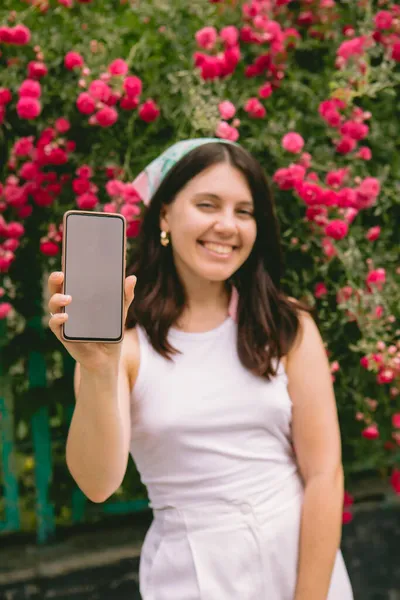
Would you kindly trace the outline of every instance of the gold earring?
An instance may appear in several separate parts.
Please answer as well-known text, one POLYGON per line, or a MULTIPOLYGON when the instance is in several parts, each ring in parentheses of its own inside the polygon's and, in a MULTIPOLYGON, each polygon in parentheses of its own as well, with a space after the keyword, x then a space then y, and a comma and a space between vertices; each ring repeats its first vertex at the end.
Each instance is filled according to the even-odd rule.
POLYGON ((170 241, 169 235, 167 231, 162 230, 160 236, 160 242, 162 246, 166 247, 169 245, 170 241))

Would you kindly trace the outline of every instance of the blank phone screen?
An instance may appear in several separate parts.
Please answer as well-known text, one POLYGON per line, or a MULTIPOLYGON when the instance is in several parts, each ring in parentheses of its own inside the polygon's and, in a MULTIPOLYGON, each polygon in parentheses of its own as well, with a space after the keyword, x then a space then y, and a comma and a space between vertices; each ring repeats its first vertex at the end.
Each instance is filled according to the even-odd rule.
POLYGON ((72 302, 65 308, 69 319, 64 325, 64 336, 68 339, 94 341, 118 341, 122 339, 123 329, 125 262, 125 221, 120 215, 78 214, 68 214, 65 221, 64 272, 64 293, 72 296, 72 302))

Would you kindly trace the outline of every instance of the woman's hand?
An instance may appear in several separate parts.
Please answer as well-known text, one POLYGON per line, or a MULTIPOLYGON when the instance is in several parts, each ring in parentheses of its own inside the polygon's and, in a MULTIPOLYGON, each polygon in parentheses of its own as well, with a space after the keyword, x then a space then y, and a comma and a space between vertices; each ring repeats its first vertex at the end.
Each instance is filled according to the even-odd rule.
MULTIPOLYGON (((61 331, 62 325, 68 320, 68 313, 59 311, 64 307, 67 307, 73 300, 73 298, 62 295, 64 276, 63 272, 55 272, 50 274, 48 281, 48 288, 51 296, 48 305, 50 311, 53 315, 49 322, 49 327, 54 334, 64 346, 72 357, 83 367, 88 371, 96 371, 108 366, 115 366, 119 361, 122 341, 119 343, 79 342, 65 342, 61 337, 61 331)), ((124 323, 125 322, 128 310, 133 300, 136 281, 136 276, 130 276, 125 279, 124 323)))

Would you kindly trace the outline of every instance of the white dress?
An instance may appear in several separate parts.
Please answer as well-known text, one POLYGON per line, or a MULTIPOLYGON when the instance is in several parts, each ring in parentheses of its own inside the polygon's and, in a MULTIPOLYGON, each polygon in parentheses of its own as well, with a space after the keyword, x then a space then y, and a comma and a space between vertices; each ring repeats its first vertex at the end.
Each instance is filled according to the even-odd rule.
MULTIPOLYGON (((140 368, 132 396, 132 424, 131 453, 143 481, 147 488, 154 519, 143 544, 139 572, 141 600, 293 600, 296 580, 303 487, 291 446, 291 402, 287 389, 287 378, 282 365, 275 379, 269 382, 248 372, 241 364, 236 350, 237 324, 229 317, 221 326, 204 333, 187 333, 172 329, 168 337, 173 346, 183 352, 169 361, 157 354, 151 346, 144 331, 138 326, 140 346, 140 368)), ((327 600, 353 600, 353 595, 342 554, 338 551, 327 600)))

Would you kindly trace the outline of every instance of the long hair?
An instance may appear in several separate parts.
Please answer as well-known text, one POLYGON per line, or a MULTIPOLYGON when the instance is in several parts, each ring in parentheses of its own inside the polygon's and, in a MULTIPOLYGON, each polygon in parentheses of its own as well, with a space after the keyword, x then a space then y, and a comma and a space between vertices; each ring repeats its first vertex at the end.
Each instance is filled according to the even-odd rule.
POLYGON ((215 142, 210 142, 194 149, 182 158, 168 173, 153 196, 145 213, 133 262, 127 271, 128 275, 135 274, 137 278, 134 301, 129 308, 126 324, 128 330, 138 324, 143 327, 154 349, 169 361, 177 351, 168 341, 168 331, 182 314, 186 303, 185 290, 176 270, 171 247, 163 247, 160 243, 160 213, 163 205, 171 204, 179 192, 189 181, 208 167, 225 161, 240 171, 246 179, 254 200, 254 215, 257 227, 256 239, 252 251, 243 265, 235 272, 227 283, 236 287, 239 293, 237 350, 241 363, 251 372, 268 380, 277 374, 275 360, 287 354, 295 341, 299 330, 298 308, 311 313, 309 307, 286 296, 280 288, 283 268, 279 229, 272 194, 262 167, 250 153, 240 146, 215 142))

